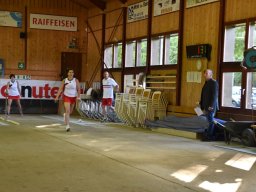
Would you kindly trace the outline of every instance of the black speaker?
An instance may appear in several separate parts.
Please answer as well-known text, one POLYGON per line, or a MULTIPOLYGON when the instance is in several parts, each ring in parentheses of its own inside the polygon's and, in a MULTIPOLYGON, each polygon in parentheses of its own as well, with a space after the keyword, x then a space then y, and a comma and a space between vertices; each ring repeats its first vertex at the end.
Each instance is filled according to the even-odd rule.
POLYGON ((24 32, 20 32, 20 37, 21 39, 25 39, 26 37, 26 33, 24 32))

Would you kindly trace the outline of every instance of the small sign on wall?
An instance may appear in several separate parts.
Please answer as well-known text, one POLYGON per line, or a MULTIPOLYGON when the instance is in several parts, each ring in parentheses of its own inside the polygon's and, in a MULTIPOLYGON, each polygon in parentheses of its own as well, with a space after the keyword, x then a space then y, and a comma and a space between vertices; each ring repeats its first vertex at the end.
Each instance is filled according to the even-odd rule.
POLYGON ((21 80, 31 80, 31 76, 29 75, 16 75, 16 79, 21 80))
POLYGON ((18 62, 18 69, 23 70, 25 69, 25 63, 23 62, 18 62))
POLYGON ((148 0, 147 0, 128 6, 128 19, 127 21, 128 23, 133 22, 140 20, 147 19, 148 17, 148 0))
POLYGON ((188 71, 187 74, 187 82, 196 83, 201 83, 202 79, 201 80, 202 75, 201 72, 192 71, 188 71))
POLYGON ((17 27, 22 27, 22 14, 19 12, 14 12, 4 11, 0 11, 0 26, 17 27))
POLYGON ((188 8, 201 5, 204 4, 215 2, 220 0, 187 0, 186 8, 188 8))
POLYGON ((177 11, 179 10, 180 2, 180 0, 155 0, 154 3, 154 16, 158 16, 164 14, 172 12, 177 11))

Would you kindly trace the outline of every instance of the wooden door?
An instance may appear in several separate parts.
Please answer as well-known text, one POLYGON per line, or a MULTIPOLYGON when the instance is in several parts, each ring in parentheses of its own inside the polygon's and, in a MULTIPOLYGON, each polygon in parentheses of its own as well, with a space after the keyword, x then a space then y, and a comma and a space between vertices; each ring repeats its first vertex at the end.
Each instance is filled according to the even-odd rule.
POLYGON ((66 52, 62 52, 61 55, 61 72, 60 77, 61 75, 61 80, 67 77, 67 69, 73 69, 75 74, 74 76, 80 81, 81 81, 82 58, 82 54, 80 53, 66 52))

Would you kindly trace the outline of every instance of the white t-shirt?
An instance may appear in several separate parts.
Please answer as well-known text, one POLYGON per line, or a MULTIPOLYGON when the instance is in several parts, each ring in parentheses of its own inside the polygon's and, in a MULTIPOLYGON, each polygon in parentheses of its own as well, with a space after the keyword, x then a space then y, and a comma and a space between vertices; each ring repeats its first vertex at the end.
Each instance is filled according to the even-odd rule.
POLYGON ((8 95, 13 96, 19 96, 20 94, 18 90, 18 84, 16 80, 13 82, 11 82, 10 80, 9 85, 8 95))
POLYGON ((114 79, 111 78, 105 79, 105 77, 102 81, 103 89, 103 98, 113 98, 113 88, 118 85, 114 79))
POLYGON ((70 82, 70 79, 69 81, 67 77, 64 81, 64 95, 70 97, 76 97, 77 95, 76 79, 74 77, 70 82))

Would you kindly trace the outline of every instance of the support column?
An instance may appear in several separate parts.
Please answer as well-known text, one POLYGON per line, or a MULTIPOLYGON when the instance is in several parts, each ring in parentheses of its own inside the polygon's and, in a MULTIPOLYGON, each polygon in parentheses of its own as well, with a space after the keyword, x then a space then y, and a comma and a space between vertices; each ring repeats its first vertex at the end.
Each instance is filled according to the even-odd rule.
POLYGON ((177 67, 176 84, 176 105, 179 106, 181 101, 180 102, 181 94, 181 83, 182 77, 181 79, 182 73, 182 63, 183 47, 183 43, 184 25, 184 17, 185 5, 184 1, 180 1, 179 21, 179 32, 178 49, 178 58, 177 67))
POLYGON ((123 7, 123 24, 122 39, 122 65, 121 80, 121 91, 124 92, 124 78, 125 64, 126 48, 126 33, 127 21, 126 17, 127 19, 127 7, 123 7))
POLYGON ((148 26, 147 35, 147 51, 146 68, 146 75, 150 73, 150 69, 151 57, 151 43, 152 27, 152 12, 153 12, 152 10, 153 0, 148 0, 148 21, 147 28, 148 26))

